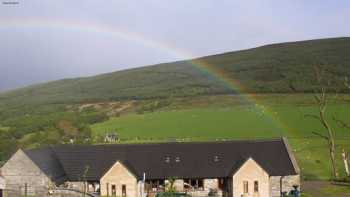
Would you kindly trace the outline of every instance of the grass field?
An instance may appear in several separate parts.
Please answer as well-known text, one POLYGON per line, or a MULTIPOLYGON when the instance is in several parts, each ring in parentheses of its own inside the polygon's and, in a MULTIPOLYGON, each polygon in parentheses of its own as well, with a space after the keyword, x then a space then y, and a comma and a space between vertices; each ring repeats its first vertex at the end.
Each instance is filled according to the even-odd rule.
MULTIPOLYGON (((305 116, 309 114, 317 115, 317 107, 307 102, 290 102, 294 98, 286 97, 277 98, 276 96, 264 99, 264 106, 259 109, 254 104, 239 104, 229 103, 222 99, 218 103, 214 102, 205 106, 187 106, 189 107, 180 106, 181 110, 176 107, 170 107, 156 111, 152 113, 145 113, 141 114, 133 113, 113 118, 105 122, 93 125, 91 126, 96 141, 107 132, 116 130, 123 141, 131 142, 154 141, 167 141, 171 140, 192 141, 218 140, 231 139, 264 138, 271 138, 283 136, 287 136, 292 147, 295 152, 303 173, 304 179, 329 179, 330 175, 330 169, 326 141, 314 135, 312 132, 325 132, 318 121, 312 118, 305 116), (278 105, 275 99, 280 101, 278 105)), ((350 117, 350 105, 345 102, 335 104, 330 104, 328 108, 330 122, 337 134, 338 149, 344 148, 350 151, 350 131, 340 127, 331 119, 334 115, 340 118, 350 117)), ((340 154, 338 154, 339 158, 339 173, 345 173, 340 159, 340 154)))
POLYGON ((306 181, 308 182, 303 182, 303 186, 304 194, 302 197, 319 197, 323 196, 332 197, 350 197, 350 187, 348 186, 340 185, 336 185, 329 182, 321 181, 306 181))

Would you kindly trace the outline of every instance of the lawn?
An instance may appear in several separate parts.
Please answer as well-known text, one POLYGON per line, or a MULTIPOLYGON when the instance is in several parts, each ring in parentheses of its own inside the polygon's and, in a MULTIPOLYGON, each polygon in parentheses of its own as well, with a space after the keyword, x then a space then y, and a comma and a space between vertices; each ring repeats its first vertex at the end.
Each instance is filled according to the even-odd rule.
MULTIPOLYGON (((202 106, 186 107, 170 107, 150 113, 144 113, 140 114, 134 113, 112 118, 106 122, 95 124, 91 126, 95 140, 101 139, 106 132, 117 131, 122 141, 127 142, 162 141, 176 140, 187 141, 201 141, 210 140, 271 138, 283 136, 287 136, 302 169, 302 176, 306 179, 329 179, 330 175, 330 169, 326 141, 313 134, 313 132, 326 132, 317 120, 306 115, 317 115, 317 107, 307 102, 297 103, 297 104, 290 102, 290 98, 286 98, 281 100, 272 100, 270 97, 269 102, 263 102, 259 105, 243 103, 238 104, 230 103, 226 105, 223 103, 215 103, 202 106)), ((337 104, 329 104, 328 109, 330 123, 337 133, 338 150, 344 148, 350 151, 350 131, 344 128, 340 128, 332 117, 345 118, 350 116, 350 105, 346 103, 341 103, 337 104)), ((344 170, 341 162, 339 152, 338 157, 339 172, 343 174, 344 170)))
POLYGON ((332 197, 336 197, 341 196, 346 197, 350 197, 350 186, 329 186, 324 188, 320 191, 326 195, 324 196, 332 197))
POLYGON ((321 181, 307 181, 302 183, 303 193, 302 197, 321 197, 325 196, 330 197, 350 197, 350 186, 338 185, 333 184, 329 182, 321 181))

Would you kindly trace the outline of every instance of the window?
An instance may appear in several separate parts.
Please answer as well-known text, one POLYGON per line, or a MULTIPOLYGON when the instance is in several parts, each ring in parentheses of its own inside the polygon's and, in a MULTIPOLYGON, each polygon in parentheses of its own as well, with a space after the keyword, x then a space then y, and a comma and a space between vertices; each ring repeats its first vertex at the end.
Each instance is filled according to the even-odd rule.
POLYGON ((165 157, 165 162, 168 163, 170 163, 170 157, 168 156, 165 157))
POLYGON ((254 181, 254 192, 259 192, 259 182, 258 181, 254 181))
POLYGON ((227 185, 227 183, 226 179, 222 178, 220 179, 219 180, 219 184, 218 182, 219 189, 224 190, 225 190, 225 189, 227 185))
POLYGON ((214 156, 214 162, 219 162, 219 156, 215 155, 217 156, 214 156))
POLYGON ((127 196, 126 191, 126 185, 122 185, 122 197, 126 197, 127 196))
POLYGON ((112 196, 116 196, 116 185, 112 185, 111 188, 111 190, 112 196))
POLYGON ((145 190, 148 191, 157 191, 163 188, 164 188, 165 184, 165 183, 164 179, 160 179, 158 180, 146 180, 145 185, 145 190))
POLYGON ((181 157, 176 157, 175 160, 175 162, 179 163, 181 161, 180 158, 181 157))
POLYGON ((247 194, 249 189, 248 186, 248 181, 244 181, 243 184, 243 190, 244 194, 247 194))
POLYGON ((196 189, 204 189, 204 180, 202 179, 190 179, 190 181, 189 181, 191 186, 196 189))

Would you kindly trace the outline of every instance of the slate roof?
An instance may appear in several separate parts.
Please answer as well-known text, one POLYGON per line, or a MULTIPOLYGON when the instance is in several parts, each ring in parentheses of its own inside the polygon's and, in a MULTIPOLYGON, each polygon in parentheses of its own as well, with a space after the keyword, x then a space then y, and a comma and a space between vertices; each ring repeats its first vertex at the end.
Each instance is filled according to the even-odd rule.
POLYGON ((54 181, 57 183, 63 183, 67 178, 64 170, 62 166, 55 153, 51 147, 47 147, 45 148, 41 148, 30 150, 28 150, 24 151, 27 156, 49 177, 54 181))
POLYGON ((42 166, 46 169, 53 170, 54 174, 65 174, 67 179, 71 181, 78 181, 82 179, 86 166, 90 167, 85 177, 87 180, 96 181, 100 179, 113 165, 116 161, 120 161, 140 179, 145 172, 147 179, 161 179, 169 177, 188 178, 210 178, 229 177, 250 157, 254 159, 271 176, 293 175, 297 174, 295 167, 294 167, 286 146, 282 139, 275 139, 273 140, 257 140, 214 142, 188 143, 170 143, 148 144, 125 144, 103 145, 61 145, 39 150, 32 150, 27 152, 37 165, 42 166), (53 165, 49 168, 44 166, 48 165, 53 165), (42 152, 43 156, 39 156, 42 152), (50 159, 45 157, 53 157, 50 159), (43 165, 43 162, 48 164, 43 165))

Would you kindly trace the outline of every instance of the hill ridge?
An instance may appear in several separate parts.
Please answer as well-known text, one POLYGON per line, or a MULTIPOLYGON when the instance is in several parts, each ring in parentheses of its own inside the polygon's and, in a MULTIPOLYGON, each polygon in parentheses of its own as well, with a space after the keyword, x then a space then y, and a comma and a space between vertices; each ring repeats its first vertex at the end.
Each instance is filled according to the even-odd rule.
POLYGON ((66 103, 88 101, 101 101, 135 99, 159 98, 172 96, 176 97, 235 93, 231 87, 219 80, 210 73, 202 71, 192 65, 192 61, 201 61, 222 72, 229 78, 239 81, 245 88, 247 93, 299 93, 312 92, 317 84, 312 80, 314 76, 313 66, 323 65, 327 72, 327 76, 332 82, 332 90, 342 92, 347 91, 342 82, 345 77, 350 75, 350 37, 341 37, 339 38, 326 38, 322 39, 269 44, 254 48, 217 54, 193 59, 158 64, 101 74, 89 77, 69 78, 37 84, 22 88, 0 93, 0 105, 24 101, 31 104, 54 103, 66 103))

